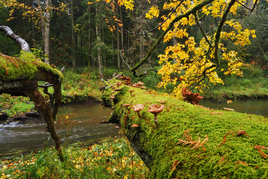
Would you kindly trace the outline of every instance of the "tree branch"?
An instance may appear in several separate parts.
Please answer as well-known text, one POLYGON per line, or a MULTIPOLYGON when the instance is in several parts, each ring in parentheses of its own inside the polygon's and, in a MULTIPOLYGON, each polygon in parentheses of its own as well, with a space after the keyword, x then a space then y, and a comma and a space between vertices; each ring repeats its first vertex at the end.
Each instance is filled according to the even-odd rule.
POLYGON ((30 48, 28 43, 22 38, 17 35, 7 26, 0 26, 0 31, 2 31, 6 32, 7 36, 8 36, 13 40, 17 42, 21 45, 21 48, 22 50, 30 52, 30 48))
POLYGON ((176 22, 180 20, 185 17, 187 17, 192 14, 195 14, 195 12, 208 4, 214 1, 215 0, 206 0, 197 5, 192 9, 188 11, 184 14, 177 16, 169 25, 165 31, 164 31, 153 45, 145 57, 134 67, 131 70, 135 77, 136 75, 136 70, 141 66, 147 61, 158 44, 162 41, 164 37, 167 33, 173 27, 175 23, 176 22))
POLYGON ((163 21, 157 26, 143 33, 134 33, 125 29, 124 28, 124 32, 126 32, 130 34, 133 34, 134 36, 137 35, 144 35, 148 34, 148 33, 153 31, 162 26, 169 18, 176 10, 182 3, 184 0, 181 0, 181 1, 173 10, 167 17, 164 21, 163 21))
POLYGON ((258 0, 256 0, 252 8, 250 8, 243 4, 237 0, 236 1, 236 2, 243 6, 245 8, 252 12, 253 12, 253 11, 255 8, 258 2, 258 0))
POLYGON ((217 66, 220 66, 220 62, 218 56, 218 46, 220 38, 220 34, 222 30, 222 28, 226 20, 228 14, 230 10, 230 9, 236 1, 237 0, 231 0, 231 1, 228 6, 225 12, 224 13, 219 25, 215 36, 215 59, 217 66))
POLYGON ((194 15, 196 23, 197 23, 197 25, 201 31, 206 41, 209 45, 209 50, 212 46, 207 37, 199 22, 198 20, 197 13, 197 11, 194 15))
POLYGON ((206 75, 206 71, 214 67, 216 67, 216 64, 215 66, 214 64, 210 66, 205 68, 204 71, 203 71, 201 76, 200 77, 199 81, 195 83, 195 85, 190 88, 191 91, 195 89, 194 88, 198 85, 203 81, 204 81, 207 76, 206 75))
POLYGON ((120 56, 122 60, 129 70, 131 70, 131 68, 129 64, 125 61, 123 56, 122 51, 119 51, 120 56))

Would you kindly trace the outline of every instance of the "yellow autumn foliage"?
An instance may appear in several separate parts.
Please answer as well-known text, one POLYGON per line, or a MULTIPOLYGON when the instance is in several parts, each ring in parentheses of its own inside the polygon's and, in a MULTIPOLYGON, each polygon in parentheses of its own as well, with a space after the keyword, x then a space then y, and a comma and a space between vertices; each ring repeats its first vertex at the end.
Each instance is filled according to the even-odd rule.
MULTIPOLYGON (((239 56, 237 52, 231 49, 227 49, 222 41, 232 42, 236 47, 242 47, 250 44, 250 38, 256 38, 255 30, 243 29, 242 25, 235 19, 230 19, 230 17, 235 16, 238 8, 239 8, 247 1, 245 0, 238 1, 241 3, 236 2, 230 7, 228 19, 225 23, 224 27, 230 29, 229 31, 221 31, 220 36, 220 40, 218 44, 218 54, 215 56, 215 45, 216 33, 205 34, 200 41, 189 35, 189 27, 198 25, 204 16, 209 16, 220 19, 222 18, 231 0, 215 0, 195 13, 197 15, 191 14, 187 17, 182 18, 174 23, 173 27, 166 33, 163 41, 168 44, 164 52, 158 56, 161 67, 158 72, 162 77, 162 81, 158 84, 158 87, 165 87, 169 84, 176 85, 173 91, 173 95, 177 97, 181 95, 180 92, 183 87, 193 87, 200 91, 210 83, 215 84, 219 83, 224 84, 223 80, 219 76, 216 70, 219 66, 217 63, 216 56, 219 56, 219 61, 220 61, 228 66, 221 69, 225 75, 231 74, 240 75, 244 75, 240 69, 243 64, 243 60, 239 56), (174 38, 179 42, 170 45, 174 38)), ((160 17, 164 19, 168 18, 161 27, 161 30, 165 31, 173 20, 177 17, 188 12, 203 1, 200 0, 195 0, 193 1, 187 0, 182 2, 180 1, 170 1, 165 3, 162 8, 166 11, 170 10, 170 14, 160 17)), ((158 17, 154 5, 145 16, 150 19, 154 17, 158 17)))

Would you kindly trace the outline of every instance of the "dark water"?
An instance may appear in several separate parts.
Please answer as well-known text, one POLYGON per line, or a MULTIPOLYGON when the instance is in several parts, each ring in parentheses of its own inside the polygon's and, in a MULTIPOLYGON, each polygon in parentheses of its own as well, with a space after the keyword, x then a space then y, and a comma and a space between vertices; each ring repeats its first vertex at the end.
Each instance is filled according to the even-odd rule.
POLYGON ((217 109, 230 108, 231 108, 238 112, 242 112, 244 113, 261 115, 268 116, 268 99, 249 99, 247 100, 233 100, 232 103, 227 103, 227 99, 226 101, 221 103, 208 100, 202 100, 200 101, 200 105, 204 105, 203 106, 212 108, 217 109))
MULTIPOLYGON (((60 135, 63 141, 67 139, 70 142, 82 141, 100 138, 108 136, 112 136, 116 135, 118 131, 113 124, 100 124, 101 122, 106 121, 113 111, 110 109, 105 109, 99 104, 86 103, 82 104, 67 105, 60 107, 60 111, 58 115, 61 118, 66 118, 67 114, 73 122, 73 127, 69 137, 66 137, 65 131, 61 129, 57 129, 58 134, 60 135)), ((54 143, 50 138, 50 134, 45 131, 45 123, 41 120, 31 119, 27 119, 22 125, 17 122, 13 122, 7 125, 0 124, 0 155, 11 153, 15 151, 22 151, 43 148, 54 143)))

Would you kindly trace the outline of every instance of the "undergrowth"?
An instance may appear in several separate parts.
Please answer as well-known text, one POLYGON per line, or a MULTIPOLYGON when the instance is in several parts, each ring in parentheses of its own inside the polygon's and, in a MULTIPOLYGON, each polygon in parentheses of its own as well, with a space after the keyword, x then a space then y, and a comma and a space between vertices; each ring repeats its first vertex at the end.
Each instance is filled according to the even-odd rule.
POLYGON ((77 143, 64 147, 63 148, 64 162, 61 163, 54 148, 47 148, 46 150, 15 158, 9 159, 2 159, 0 162, 0 179, 11 178, 116 178, 138 178, 142 179, 147 178, 149 171, 140 158, 130 146, 129 142, 123 137, 117 138, 107 138, 93 145, 87 145, 84 143, 77 143))
POLYGON ((225 84, 223 85, 219 84, 214 86, 211 86, 207 89, 205 89, 203 95, 207 98, 215 99, 220 101, 221 99, 226 98, 233 99, 254 98, 268 98, 268 79, 267 72, 266 72, 259 67, 254 65, 249 64, 245 64, 242 70, 244 75, 242 77, 240 76, 230 75, 226 76, 222 76, 223 79, 225 84))

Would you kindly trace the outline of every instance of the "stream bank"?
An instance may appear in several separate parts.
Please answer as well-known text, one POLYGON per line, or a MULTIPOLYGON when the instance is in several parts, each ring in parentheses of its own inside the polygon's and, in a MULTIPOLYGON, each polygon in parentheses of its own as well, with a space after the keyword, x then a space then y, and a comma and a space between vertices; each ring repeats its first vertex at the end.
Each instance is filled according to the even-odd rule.
MULTIPOLYGON (((104 108, 100 103, 93 102, 89 103, 85 103, 73 104, 64 105, 60 107, 60 111, 58 115, 58 119, 55 124, 57 132, 61 137, 61 142, 67 142, 69 143, 81 141, 85 141, 94 139, 98 139, 109 136, 114 136, 118 133, 118 129, 115 129, 115 124, 105 123, 101 123, 106 121, 111 114, 112 110, 108 108, 104 108)), ((46 148, 48 146, 53 145, 53 141, 51 140, 49 134, 46 130, 45 124, 41 118, 37 119, 33 118, 29 118, 23 122, 15 121, 5 125, 0 123, 0 155, 6 155, 9 153, 30 151, 33 150, 46 148)))

